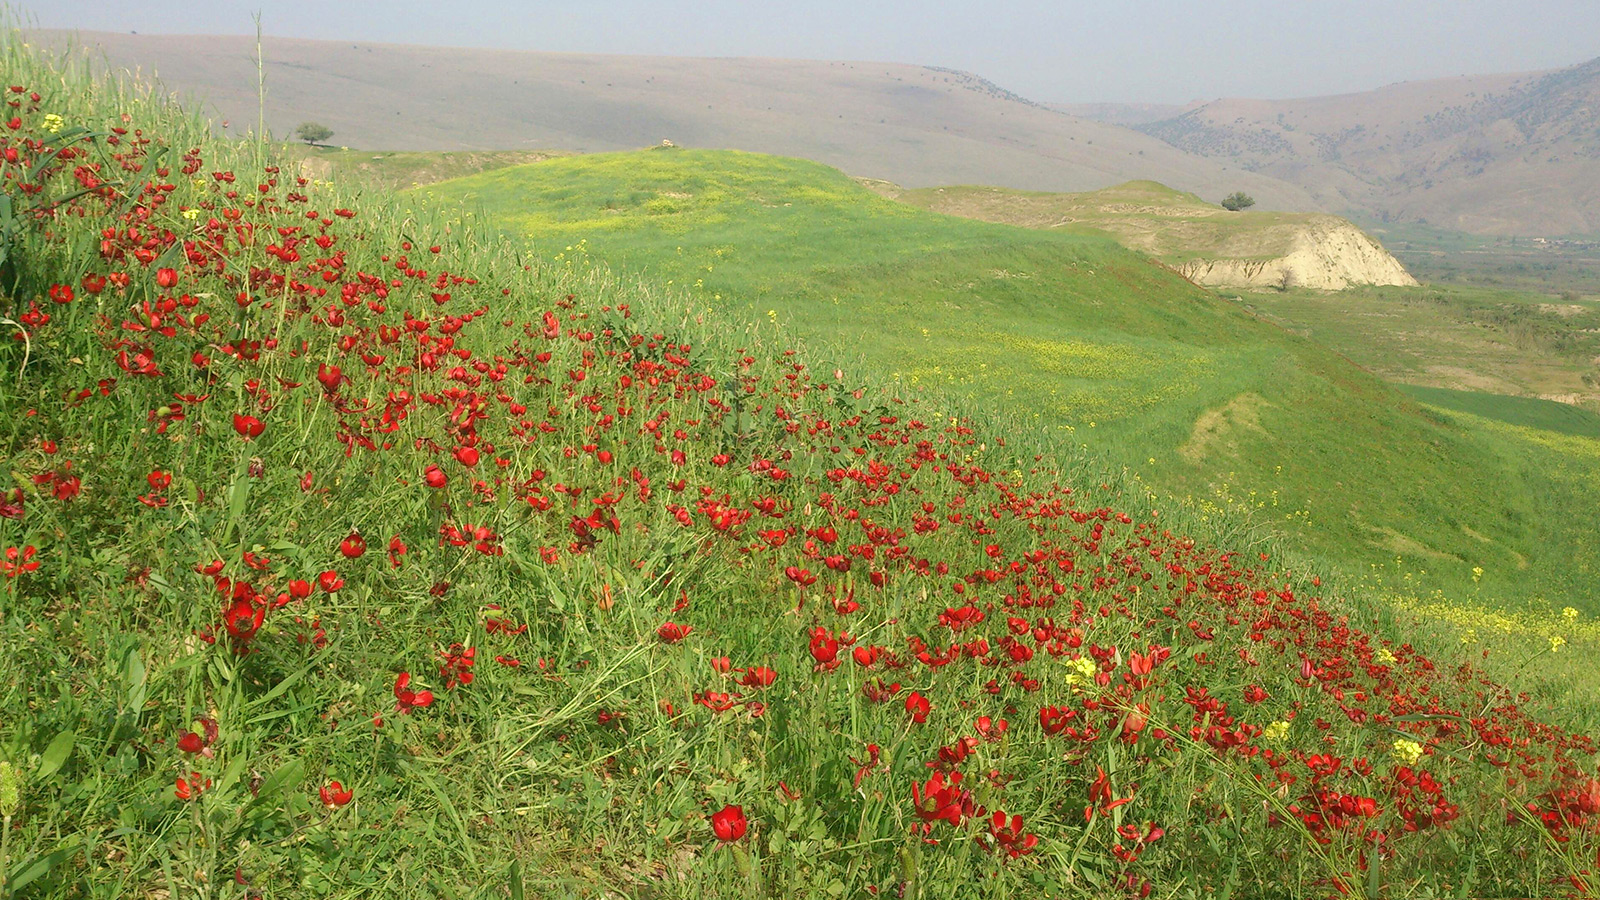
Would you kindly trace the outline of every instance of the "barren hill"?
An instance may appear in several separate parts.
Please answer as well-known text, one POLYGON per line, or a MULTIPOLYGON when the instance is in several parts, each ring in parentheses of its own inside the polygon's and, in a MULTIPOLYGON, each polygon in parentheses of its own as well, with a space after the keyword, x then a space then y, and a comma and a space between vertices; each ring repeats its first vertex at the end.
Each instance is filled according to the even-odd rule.
MULTIPOLYGON (((1240 170, 1234 163, 1196 157, 1142 133, 1069 116, 1029 101, 968 73, 914 65, 735 58, 702 59, 519 52, 267 38, 265 43, 268 127, 287 136, 300 121, 315 120, 333 128, 335 144, 381 150, 486 150, 557 149, 584 152, 639 148, 669 140, 682 146, 741 149, 814 159, 851 172, 911 185, 985 183, 1040 190, 1092 190, 1136 178, 1155 178, 1209 198, 1244 189, 1269 208, 1313 209, 1310 195, 1291 184, 1240 170)), ((56 45, 86 43, 116 67, 136 68, 240 126, 258 119, 253 38, 226 36, 160 36, 102 33, 35 32, 31 39, 56 45)))
POLYGON ((1356 213, 1388 221, 1417 222, 1474 233, 1556 235, 1600 232, 1600 58, 1578 66, 1547 72, 1464 77, 1393 85, 1366 93, 1294 100, 1218 100, 1176 116, 1135 126, 1186 151, 1294 182, 1310 190, 1323 208, 1356 213))
POLYGON ((1106 232, 1128 247, 1155 256, 1194 282, 1210 286, 1251 288, 1295 286, 1337 291, 1353 285, 1416 285, 1415 279, 1378 243, 1348 221, 1332 215, 1229 211, 1196 197, 1146 180, 1083 194, 1053 194, 980 187, 934 188, 904 191, 885 185, 871 185, 880 192, 917 206, 954 215, 1037 228, 1089 228, 1106 232))

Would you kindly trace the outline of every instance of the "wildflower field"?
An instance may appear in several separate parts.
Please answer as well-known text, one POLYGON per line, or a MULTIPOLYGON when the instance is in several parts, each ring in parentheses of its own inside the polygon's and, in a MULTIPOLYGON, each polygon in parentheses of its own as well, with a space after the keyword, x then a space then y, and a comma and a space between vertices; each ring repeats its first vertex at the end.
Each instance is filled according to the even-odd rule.
POLYGON ((261 144, 234 145, 141 86, 91 77, 69 59, 44 58, 7 39, 0 151, 0 446, 9 479, 0 486, 0 897, 1214 897, 1588 896, 1600 889, 1600 788, 1591 738, 1531 712, 1520 694, 1453 656, 1431 655, 1360 598, 1323 598, 1315 573, 1286 574, 1270 556, 1200 541, 1142 491, 1027 437, 1030 422, 957 411, 786 347, 783 332, 519 247, 492 230, 299 177, 261 144))
POLYGON ((1459 311, 1432 288, 1252 296, 1248 305, 1225 300, 1101 236, 1007 226, 942 215, 891 201, 822 164, 747 153, 660 148, 639 152, 566 157, 455 178, 407 192, 499 226, 552 261, 580 270, 596 264, 687 295, 694 307, 736 320, 768 319, 878 383, 966 400, 972 408, 1009 411, 1014 431, 1128 474, 1166 506, 1182 504, 1232 548, 1242 551, 1280 533, 1324 574, 1383 575, 1390 588, 1415 590, 1403 576, 1417 574, 1448 594, 1510 609, 1574 606, 1600 616, 1590 584, 1600 565, 1600 493, 1581 473, 1594 471, 1543 444, 1419 402, 1350 362, 1351 358, 1387 378, 1431 367, 1464 367, 1542 391, 1577 378, 1576 353, 1592 371, 1590 318, 1510 315, 1511 335, 1494 328, 1507 309, 1532 312, 1537 302, 1477 295, 1459 311))

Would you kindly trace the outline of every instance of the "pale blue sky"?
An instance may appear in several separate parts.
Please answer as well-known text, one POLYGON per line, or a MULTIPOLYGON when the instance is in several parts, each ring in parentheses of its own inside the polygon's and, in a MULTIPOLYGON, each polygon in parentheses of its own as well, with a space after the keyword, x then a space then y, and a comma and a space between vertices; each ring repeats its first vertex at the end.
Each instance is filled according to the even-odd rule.
POLYGON ((890 61, 945 66, 972 71, 1035 100, 1066 102, 1182 102, 1226 96, 1280 98, 1360 91, 1403 80, 1560 67, 1600 57, 1600 1, 1580 0, 1109 0, 1037 2, 792 0, 781 4, 740 0, 567 0, 559 3, 504 0, 205 0, 22 0, 21 6, 41 26, 155 33, 249 33, 252 11, 262 9, 266 33, 297 37, 532 50, 701 56, 751 56, 890 61))

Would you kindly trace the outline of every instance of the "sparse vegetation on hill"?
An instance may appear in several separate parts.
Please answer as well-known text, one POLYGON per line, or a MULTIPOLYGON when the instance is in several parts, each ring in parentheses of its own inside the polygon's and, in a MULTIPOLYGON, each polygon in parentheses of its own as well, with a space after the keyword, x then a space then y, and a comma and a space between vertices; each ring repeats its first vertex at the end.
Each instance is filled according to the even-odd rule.
MULTIPOLYGON (((1385 621, 1383 604, 1320 598, 1317 576, 1282 572, 1268 554, 1194 540, 1182 509, 1153 508, 1127 477, 1095 471, 1004 409, 977 416, 786 347, 791 334, 500 240, 481 225, 296 175, 268 147, 228 144, 145 88, 99 80, 10 40, 0 43, 10 121, 0 135, 8 337, 0 346, 0 637, 0 873, 7 895, 38 897, 604 896, 1081 897, 1590 895, 1600 824, 1593 740, 1538 717, 1517 693, 1385 621)), ((847 178, 795 162, 810 184, 690 152, 653 155, 704 166, 700 192, 736 182, 761 201, 615 193, 615 211, 646 209, 674 237, 676 224, 844 195, 858 211, 840 236, 876 217, 909 220, 937 259, 995 250, 987 227, 860 201, 847 178)), ((1006 232, 1014 264, 1069 260, 1101 272, 1062 300, 1117 327, 1167 320, 1224 349, 1237 313, 1110 243, 1006 232), (1117 311, 1099 285, 1171 285, 1169 303, 1117 311)), ((1529 662, 1549 660, 1586 618, 1574 609, 1529 662)), ((892 247, 874 266, 913 258, 892 247)))
POLYGON ((875 190, 910 204, 944 213, 1028 227, 1104 232, 1131 248, 1157 257, 1196 283, 1217 287, 1262 289, 1295 286, 1337 291, 1359 284, 1410 285, 1416 282, 1380 245, 1346 220, 1322 214, 1256 212, 1232 216, 1195 196, 1149 181, 1135 181, 1088 193, 1064 194, 1018 191, 989 187, 950 187, 904 190, 890 185, 867 183, 875 190))
POLYGON ((1569 68, 1528 74, 1485 75, 1396 84, 1360 94, 1284 100, 1217 100, 1135 128, 1188 152, 1289 181, 1306 188, 1325 209, 1385 222, 1412 223, 1477 234, 1554 236, 1594 234, 1600 226, 1600 58, 1569 68))

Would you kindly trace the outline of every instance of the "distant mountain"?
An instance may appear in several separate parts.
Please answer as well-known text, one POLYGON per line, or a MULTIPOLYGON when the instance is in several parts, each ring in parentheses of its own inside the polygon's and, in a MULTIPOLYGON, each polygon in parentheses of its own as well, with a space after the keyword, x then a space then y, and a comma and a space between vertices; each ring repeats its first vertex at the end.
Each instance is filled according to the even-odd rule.
MULTIPOLYGON (((901 64, 729 58, 705 59, 519 52, 268 38, 265 43, 268 127, 285 137, 302 121, 315 120, 334 129, 333 144, 375 150, 525 150, 607 151, 673 142, 681 146, 741 149, 814 159, 850 172, 912 186, 977 183, 1037 190, 1084 191, 1149 177, 1213 200, 1236 190, 1246 190, 1265 208, 1306 210, 1315 206, 1307 191, 1283 181, 1244 171, 1231 161, 1196 157, 1142 133, 1070 116, 1027 100, 974 75, 953 70, 901 64)), ((138 69, 232 123, 235 132, 258 121, 257 80, 253 37, 169 36, 39 31, 29 39, 52 45, 82 44, 117 68, 138 69)))
POLYGON ((1176 117, 1201 104, 1184 105, 1148 103, 1082 103, 1078 104, 1047 104, 1051 109, 1085 119, 1127 127, 1138 126, 1176 117))
POLYGON ((1325 208, 1384 221, 1415 222, 1481 234, 1565 235, 1600 232, 1600 58, 1581 65, 1548 72, 1464 77, 1394 85, 1366 93, 1295 100, 1218 100, 1173 117, 1135 127, 1182 150, 1300 184, 1325 208))

